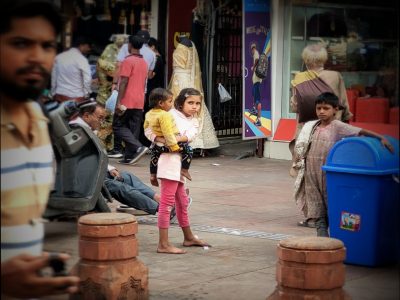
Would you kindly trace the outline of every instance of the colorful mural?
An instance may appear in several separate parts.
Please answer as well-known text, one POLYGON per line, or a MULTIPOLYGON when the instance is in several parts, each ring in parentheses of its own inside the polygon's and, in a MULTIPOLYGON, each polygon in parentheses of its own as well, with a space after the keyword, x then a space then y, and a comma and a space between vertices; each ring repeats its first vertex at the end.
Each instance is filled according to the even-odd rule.
POLYGON ((271 60, 271 37, 270 14, 270 0, 243 0, 243 6, 244 10, 243 19, 243 88, 243 129, 242 133, 243 139, 252 139, 265 138, 271 136, 271 72, 270 68, 271 60))

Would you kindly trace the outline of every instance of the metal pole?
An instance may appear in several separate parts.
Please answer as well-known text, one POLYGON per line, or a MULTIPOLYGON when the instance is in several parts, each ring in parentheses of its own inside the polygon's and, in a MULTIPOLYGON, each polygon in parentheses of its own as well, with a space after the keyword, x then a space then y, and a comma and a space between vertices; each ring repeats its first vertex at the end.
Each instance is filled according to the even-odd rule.
POLYGON ((213 68, 214 54, 214 47, 215 25, 216 11, 214 8, 212 1, 210 2, 211 6, 211 17, 210 34, 209 59, 208 66, 208 70, 207 74, 208 78, 207 93, 207 106, 211 115, 212 115, 212 100, 213 94, 212 92, 214 87, 213 86, 213 76, 212 72, 213 68))

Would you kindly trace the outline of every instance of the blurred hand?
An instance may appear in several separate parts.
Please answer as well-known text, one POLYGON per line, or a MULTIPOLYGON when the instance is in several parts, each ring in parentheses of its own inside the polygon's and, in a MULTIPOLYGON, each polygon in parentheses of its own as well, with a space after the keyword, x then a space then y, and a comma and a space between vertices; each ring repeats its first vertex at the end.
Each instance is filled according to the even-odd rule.
POLYGON ((163 137, 156 137, 154 141, 157 142, 165 144, 166 142, 165 138, 163 137))
POLYGON ((112 177, 120 178, 121 176, 118 170, 116 169, 114 169, 110 171, 109 172, 112 177))
POLYGON ((381 141, 382 145, 388 149, 391 153, 394 153, 394 149, 393 145, 385 138, 382 138, 381 141))
MULTIPOLYGON (((70 294, 78 291, 78 286, 80 281, 79 277, 73 276, 47 277, 41 277, 38 272, 49 265, 49 255, 45 254, 41 256, 34 256, 26 254, 21 254, 1 263, 1 292, 6 295, 19 298, 34 298, 51 295, 68 293, 70 294)), ((66 254, 59 254, 59 258, 65 261, 70 257, 66 254)))

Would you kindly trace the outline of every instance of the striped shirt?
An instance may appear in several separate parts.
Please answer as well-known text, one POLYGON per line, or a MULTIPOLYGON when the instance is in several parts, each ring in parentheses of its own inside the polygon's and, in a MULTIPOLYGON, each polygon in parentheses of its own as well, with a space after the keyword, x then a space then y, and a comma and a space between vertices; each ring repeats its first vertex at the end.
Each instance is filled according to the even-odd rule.
POLYGON ((44 116, 38 103, 32 102, 24 103, 26 113, 29 118, 29 138, 23 135, 17 118, 7 113, 1 104, 1 260, 24 252, 36 255, 40 254, 42 246, 44 231, 43 224, 33 221, 41 217, 46 207, 50 189, 53 182, 53 154, 48 131, 48 119, 44 116))

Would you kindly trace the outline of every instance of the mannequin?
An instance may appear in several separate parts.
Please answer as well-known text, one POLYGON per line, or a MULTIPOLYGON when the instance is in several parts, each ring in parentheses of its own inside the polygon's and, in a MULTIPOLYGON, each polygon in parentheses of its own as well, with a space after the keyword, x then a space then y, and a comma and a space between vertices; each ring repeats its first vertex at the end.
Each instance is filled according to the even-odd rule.
MULTIPOLYGON (((185 36, 179 36, 179 43, 173 53, 173 73, 168 88, 173 94, 174 100, 183 88, 194 88, 201 92, 202 95, 204 95, 203 91, 201 73, 198 54, 195 46, 190 39, 185 36)), ((190 144, 193 149, 209 149, 218 147, 219 143, 215 131, 210 115, 203 99, 200 111, 196 117, 199 119, 199 132, 197 136, 190 144)))
POLYGON ((183 45, 187 47, 192 47, 192 42, 186 35, 182 35, 178 37, 178 42, 183 45))

